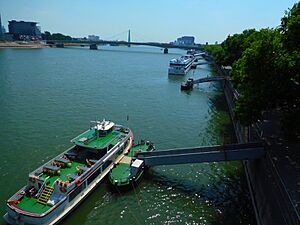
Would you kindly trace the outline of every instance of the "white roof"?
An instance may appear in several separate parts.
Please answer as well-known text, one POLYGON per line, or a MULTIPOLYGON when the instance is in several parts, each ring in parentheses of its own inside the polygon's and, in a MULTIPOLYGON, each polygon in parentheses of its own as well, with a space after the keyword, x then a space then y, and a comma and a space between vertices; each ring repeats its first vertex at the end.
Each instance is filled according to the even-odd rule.
POLYGON ((132 164, 132 166, 138 168, 143 164, 143 160, 136 159, 132 164))
POLYGON ((105 121, 105 118, 104 120, 100 122, 100 121, 95 122, 97 123, 95 127, 97 130, 105 131, 111 129, 115 124, 113 122, 109 121, 105 121))

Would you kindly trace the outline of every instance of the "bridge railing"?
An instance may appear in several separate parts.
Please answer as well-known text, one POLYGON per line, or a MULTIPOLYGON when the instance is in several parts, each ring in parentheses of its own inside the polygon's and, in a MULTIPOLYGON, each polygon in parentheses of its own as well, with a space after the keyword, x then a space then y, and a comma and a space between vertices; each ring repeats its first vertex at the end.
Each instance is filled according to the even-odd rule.
POLYGON ((192 163, 211 162, 215 162, 237 160, 244 160, 255 159, 263 157, 265 153, 263 145, 260 141, 256 143, 236 144, 209 146, 189 148, 172 149, 159 151, 149 152, 144 152, 138 153, 137 158, 144 160, 145 165, 149 166, 158 165, 166 165, 183 164, 192 163))

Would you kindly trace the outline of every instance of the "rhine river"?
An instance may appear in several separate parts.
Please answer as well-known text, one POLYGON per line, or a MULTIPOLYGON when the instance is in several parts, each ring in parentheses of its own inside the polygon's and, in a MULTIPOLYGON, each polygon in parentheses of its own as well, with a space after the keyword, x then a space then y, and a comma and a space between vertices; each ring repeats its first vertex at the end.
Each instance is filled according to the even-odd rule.
MULTIPOLYGON (((0 147, 1 151, 0 176, 0 215, 5 213, 5 200, 26 184, 28 173, 71 146, 70 140, 90 127, 88 121, 103 118, 128 126, 133 130, 136 140, 148 139, 155 143, 158 150, 163 149, 227 143, 235 142, 233 130, 224 97, 218 84, 201 84, 190 93, 180 92, 180 83, 189 77, 200 78, 214 73, 212 65, 201 65, 184 77, 168 76, 167 72, 169 59, 185 54, 183 50, 169 50, 170 54, 162 54, 161 48, 143 47, 101 47, 96 52, 85 48, 45 49, 0 49, 0 147)), ((224 224, 256 224, 243 169, 240 162, 226 162, 168 166, 160 166, 151 168, 139 186, 134 190, 121 195, 111 192, 106 180, 77 208, 61 224, 106 224, 209 224, 213 225, 224 224)))

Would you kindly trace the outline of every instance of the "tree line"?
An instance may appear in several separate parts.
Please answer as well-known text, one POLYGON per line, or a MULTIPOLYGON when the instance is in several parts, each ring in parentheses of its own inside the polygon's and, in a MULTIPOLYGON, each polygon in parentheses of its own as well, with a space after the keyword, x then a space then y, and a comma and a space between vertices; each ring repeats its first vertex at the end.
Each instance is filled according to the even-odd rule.
POLYGON ((60 33, 54 33, 52 34, 48 31, 44 31, 46 32, 42 33, 42 40, 72 40, 72 37, 67 35, 64 35, 60 33))
POLYGON ((249 125, 262 118, 262 112, 276 110, 281 116, 281 122, 284 133, 287 138, 300 138, 300 51, 300 2, 297 2, 291 9, 287 10, 282 18, 279 26, 275 28, 267 28, 259 30, 251 29, 245 30, 241 33, 230 36, 219 45, 206 45, 204 49, 212 54, 217 64, 232 66, 231 76, 236 87, 240 91, 240 96, 236 103, 235 112, 240 121, 245 125, 249 125))

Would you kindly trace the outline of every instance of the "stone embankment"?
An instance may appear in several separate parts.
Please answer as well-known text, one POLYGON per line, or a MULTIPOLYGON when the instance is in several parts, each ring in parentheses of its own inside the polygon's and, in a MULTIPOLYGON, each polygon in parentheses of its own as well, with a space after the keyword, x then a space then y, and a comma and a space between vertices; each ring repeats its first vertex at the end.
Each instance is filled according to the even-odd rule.
POLYGON ((43 48, 48 47, 48 46, 38 41, 39 42, 33 42, 17 41, 0 41, 0 48, 43 48))
MULTIPOLYGON (((238 142, 243 143, 251 142, 261 140, 265 142, 266 154, 265 158, 243 162, 253 203, 258 225, 296 225, 300 224, 300 177, 299 179, 300 170, 299 143, 291 143, 285 142, 280 133, 280 120, 278 112, 265 112, 263 116, 263 120, 256 123, 249 127, 245 127, 236 119, 234 111, 235 102, 239 95, 229 79, 224 79, 223 85, 226 98, 235 130, 238 142)), ((228 70, 215 64, 220 75, 225 76, 229 76, 228 70)))

